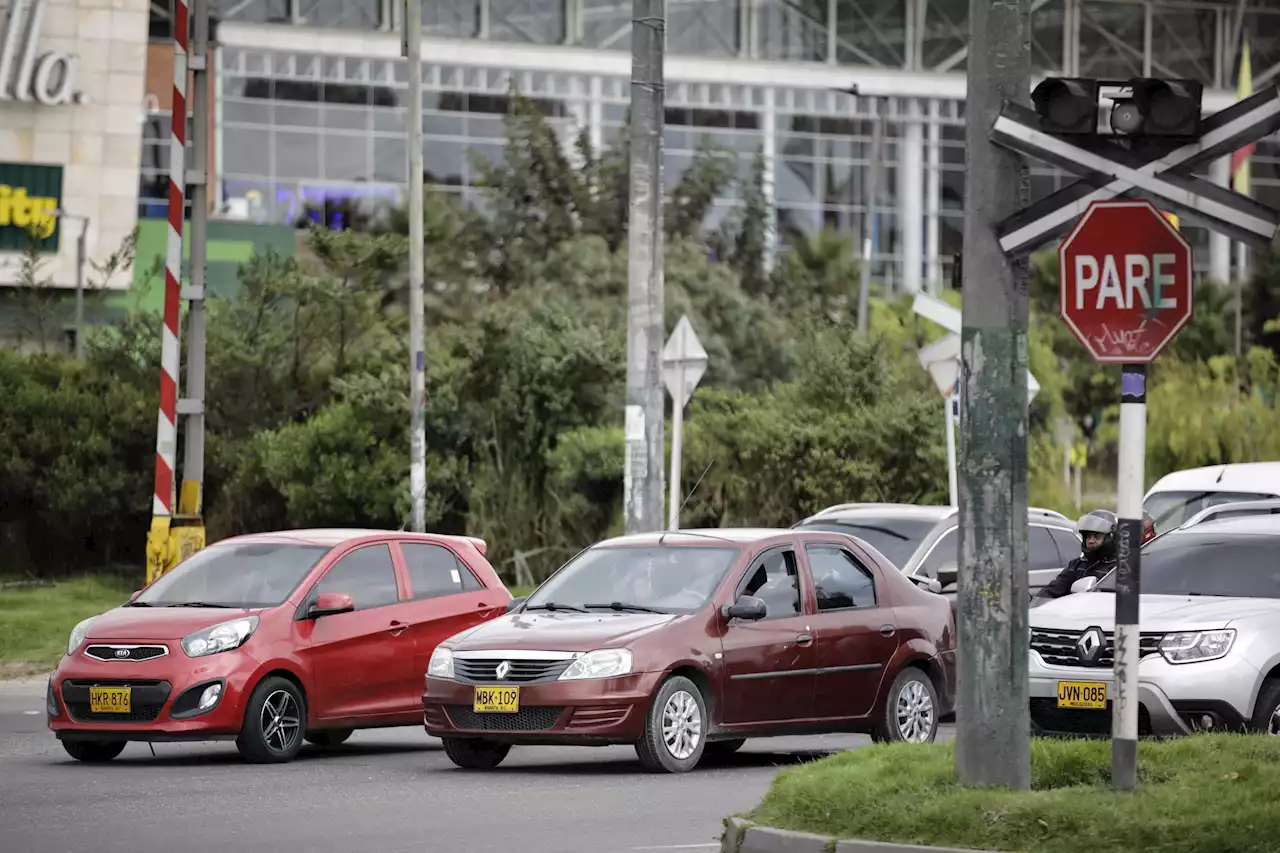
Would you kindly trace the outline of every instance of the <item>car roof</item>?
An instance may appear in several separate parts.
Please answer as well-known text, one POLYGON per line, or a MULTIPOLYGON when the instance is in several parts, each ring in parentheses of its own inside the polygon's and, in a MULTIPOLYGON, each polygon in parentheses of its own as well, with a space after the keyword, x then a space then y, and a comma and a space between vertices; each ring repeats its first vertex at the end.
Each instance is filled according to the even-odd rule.
POLYGON ((1172 472, 1164 476, 1152 487, 1147 496, 1161 492, 1191 490, 1202 491, 1248 492, 1274 494, 1280 495, 1280 461, 1233 463, 1201 467, 1172 472))
POLYGON ((598 543, 595 547, 604 546, 686 545, 740 545, 749 544, 777 537, 793 535, 795 531, 781 528, 700 528, 630 534, 609 538, 598 543))
POLYGON ((227 538, 213 544, 232 542, 277 542, 282 540, 311 545, 330 547, 368 538, 394 538, 401 541, 408 541, 470 543, 484 553, 486 549, 485 540, 475 537, 361 528, 316 528, 252 533, 227 538))
POLYGON ((952 513, 955 508, 948 506, 924 505, 901 503, 851 503, 832 506, 806 518, 802 523, 823 519, 855 519, 862 516, 893 517, 931 521, 938 521, 952 513))
POLYGON ((1220 533, 1231 535, 1257 535, 1280 536, 1280 515, 1251 515, 1249 516, 1231 516, 1215 519, 1209 519, 1189 527, 1179 527, 1169 531, 1160 538, 1187 535, 1187 534, 1220 533))

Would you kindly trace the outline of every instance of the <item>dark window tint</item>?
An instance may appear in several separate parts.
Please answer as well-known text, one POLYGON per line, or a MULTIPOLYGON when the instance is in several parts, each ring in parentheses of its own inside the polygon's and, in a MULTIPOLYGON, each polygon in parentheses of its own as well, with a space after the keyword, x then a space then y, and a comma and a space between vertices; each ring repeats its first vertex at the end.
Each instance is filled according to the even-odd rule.
POLYGON ((784 618, 801 614, 801 604, 797 564, 794 552, 775 550, 763 556, 748 570, 739 594, 758 597, 765 602, 767 610, 765 619, 784 618))
POLYGON ((917 573, 929 578, 937 579, 939 570, 945 567, 955 568, 958 564, 958 540, 955 527, 952 527, 937 540, 928 555, 919 566, 917 573))
POLYGON ((1204 509, 1232 502, 1273 499, 1274 495, 1220 491, 1197 491, 1158 492, 1149 496, 1144 504, 1144 510, 1153 517, 1157 532, 1162 533, 1179 526, 1204 509))
POLYGON ((360 548, 341 558, 314 587, 310 598, 312 602, 322 593, 344 593, 350 595, 357 611, 396 603, 399 598, 395 575, 389 547, 385 545, 373 545, 360 548))
POLYGON ((822 519, 798 525, 797 529, 819 530, 847 534, 863 540, 880 552, 895 566, 901 569, 935 526, 935 522, 930 520, 910 519, 887 517, 879 518, 861 514, 847 519, 822 519))
MULTIPOLYGON (((1201 533, 1174 534, 1155 540, 1143 550, 1141 588, 1142 595, 1205 596, 1280 598, 1280 536, 1226 534, 1207 531, 1201 533)), ((1115 591, 1115 573, 1111 572, 1098 586, 1098 590, 1115 591)))
POLYGON ((808 546, 807 550, 813 579, 818 610, 823 611, 854 607, 867 608, 875 607, 876 599, 873 576, 848 552, 836 546, 808 546))
POLYGON ((1063 567, 1066 561, 1062 559, 1058 549, 1049 532, 1048 528, 1038 525, 1030 525, 1028 537, 1029 553, 1029 569, 1034 570, 1041 570, 1059 568, 1063 567))
POLYGON ((405 560, 414 599, 420 599, 455 594, 480 588, 480 584, 468 568, 447 547, 431 544, 402 544, 401 549, 405 560))
POLYGON ((1051 527, 1047 529, 1056 543, 1064 566, 1081 555, 1082 551, 1080 538, 1075 532, 1067 529, 1051 527))
POLYGON ((278 543, 259 544, 228 543, 212 545, 195 553, 160 578, 140 595, 137 601, 155 606, 196 602, 244 607, 271 607, 282 603, 330 549, 325 546, 278 543))

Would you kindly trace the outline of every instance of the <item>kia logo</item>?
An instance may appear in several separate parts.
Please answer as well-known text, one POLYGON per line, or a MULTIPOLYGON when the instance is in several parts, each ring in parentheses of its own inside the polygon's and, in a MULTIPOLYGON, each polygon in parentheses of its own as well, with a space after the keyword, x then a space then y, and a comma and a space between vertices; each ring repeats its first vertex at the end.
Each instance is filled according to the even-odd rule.
POLYGON ((129 650, 124 648, 117 648, 114 653, 116 658, 128 658, 130 654, 129 650))

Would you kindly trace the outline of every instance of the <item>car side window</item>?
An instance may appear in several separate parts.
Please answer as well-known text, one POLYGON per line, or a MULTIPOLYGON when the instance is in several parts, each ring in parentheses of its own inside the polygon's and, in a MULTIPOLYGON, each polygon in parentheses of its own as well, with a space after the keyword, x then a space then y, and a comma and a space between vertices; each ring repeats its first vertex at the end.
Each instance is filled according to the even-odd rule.
POLYGON ((792 617, 802 613, 800 593, 798 565, 794 551, 787 549, 779 549, 767 553, 761 557, 747 570, 738 594, 758 597, 766 603, 766 620, 792 617))
POLYGON ((1081 542, 1079 536, 1074 532, 1064 528, 1050 527, 1048 529, 1051 537, 1056 541, 1063 567, 1081 555, 1081 542))
POLYGON ((467 566, 461 562, 451 550, 442 546, 428 543, 401 543, 400 547, 404 557, 414 600, 456 594, 481 588, 480 584, 467 566))
POLYGON ((958 547, 957 528, 952 527, 937 539, 932 549, 917 569, 917 573, 931 579, 937 579, 939 570, 949 564, 953 566, 958 565, 958 547))
POLYGON ((364 610, 396 603, 400 599, 389 546, 382 544, 360 547, 342 557, 313 587, 309 600, 313 603, 322 593, 344 593, 351 596, 356 610, 364 610))
POLYGON ((1029 546, 1029 569, 1034 570, 1041 570, 1061 568, 1067 563, 1062 557, 1046 526, 1033 524, 1029 526, 1028 542, 1029 546))
POLYGON ((818 612, 851 608, 874 608, 877 603, 873 576, 846 550, 834 545, 806 546, 814 584, 818 612))

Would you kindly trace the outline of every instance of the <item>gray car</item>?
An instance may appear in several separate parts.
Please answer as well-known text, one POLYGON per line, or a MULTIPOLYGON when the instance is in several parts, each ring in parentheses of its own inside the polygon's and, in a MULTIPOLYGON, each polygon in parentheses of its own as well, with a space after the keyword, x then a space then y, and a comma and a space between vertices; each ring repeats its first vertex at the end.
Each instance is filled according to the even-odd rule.
MULTIPOLYGON (((793 527, 848 533, 868 541, 911 578, 936 580, 941 586, 942 594, 954 600, 957 588, 958 542, 958 509, 954 507, 885 503, 862 503, 834 505, 800 522, 793 527)), ((1031 507, 1028 511, 1029 587, 1032 595, 1051 581, 1073 559, 1081 555, 1081 542, 1070 519, 1058 512, 1031 507)))

